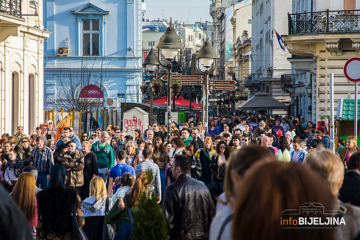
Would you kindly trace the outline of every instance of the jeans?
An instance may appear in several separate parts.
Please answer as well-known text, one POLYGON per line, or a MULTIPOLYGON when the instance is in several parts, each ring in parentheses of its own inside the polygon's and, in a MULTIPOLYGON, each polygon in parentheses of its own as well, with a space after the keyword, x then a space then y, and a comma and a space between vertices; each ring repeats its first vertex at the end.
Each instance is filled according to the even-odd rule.
POLYGON ((41 172, 43 173, 39 173, 38 176, 36 183, 36 186, 39 187, 39 183, 41 185, 41 189, 43 189, 47 188, 48 185, 47 176, 49 173, 47 172, 41 172))
POLYGON ((108 170, 108 168, 101 168, 103 169, 98 169, 98 176, 102 178, 104 181, 106 187, 107 184, 108 175, 106 175, 106 174, 108 170))
POLYGON ((161 198, 162 200, 164 195, 165 189, 165 172, 164 170, 160 170, 161 186, 162 190, 161 188, 162 194, 161 198))

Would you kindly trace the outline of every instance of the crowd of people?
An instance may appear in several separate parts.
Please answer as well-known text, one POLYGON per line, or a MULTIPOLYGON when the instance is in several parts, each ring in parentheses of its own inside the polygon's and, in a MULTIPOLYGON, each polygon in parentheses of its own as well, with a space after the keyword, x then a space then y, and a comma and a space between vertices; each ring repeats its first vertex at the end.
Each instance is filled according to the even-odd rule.
POLYGON ((347 141, 339 140, 336 153, 330 150, 330 140, 326 128, 299 117, 286 118, 275 115, 264 116, 244 113, 229 117, 209 117, 209 127, 205 130, 202 123, 189 116, 188 121, 176 123, 171 117, 171 133, 166 132, 166 126, 151 122, 144 131, 137 129, 130 135, 116 126, 108 126, 106 130, 98 129, 93 132, 83 132, 79 138, 72 127, 63 127, 60 139, 55 141, 54 134, 39 128, 30 136, 23 135, 23 126, 18 126, 16 135, 2 134, 0 141, 0 181, 4 188, 0 187, 0 202, 4 207, 0 209, 0 225, 5 229, 0 231, 0 239, 107 239, 104 226, 112 224, 116 233, 120 233, 139 210, 137 205, 142 194, 147 191, 154 192, 166 222, 166 233, 169 239, 355 239, 360 236, 360 152, 357 146, 357 138, 350 136, 347 141), (285 209, 296 209, 306 202, 319 202, 326 209, 336 209, 347 224, 325 229, 313 228, 292 231, 283 229, 279 222, 285 209), (11 226, 11 221, 29 223, 20 231, 13 231, 5 226, 11 226), (147 171, 152 172, 153 180, 148 179, 147 171))

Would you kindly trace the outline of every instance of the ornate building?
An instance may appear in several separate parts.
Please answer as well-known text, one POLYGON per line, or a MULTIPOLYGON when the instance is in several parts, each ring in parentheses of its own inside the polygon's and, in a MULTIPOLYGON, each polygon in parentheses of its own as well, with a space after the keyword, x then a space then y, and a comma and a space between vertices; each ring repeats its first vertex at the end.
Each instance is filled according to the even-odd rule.
POLYGON ((11 135, 15 133, 17 126, 23 126, 24 133, 29 134, 34 133, 37 126, 44 121, 43 100, 43 88, 44 84, 43 71, 43 51, 44 41, 50 36, 50 32, 45 30, 43 24, 43 1, 0 1, 0 133, 8 133, 11 135))

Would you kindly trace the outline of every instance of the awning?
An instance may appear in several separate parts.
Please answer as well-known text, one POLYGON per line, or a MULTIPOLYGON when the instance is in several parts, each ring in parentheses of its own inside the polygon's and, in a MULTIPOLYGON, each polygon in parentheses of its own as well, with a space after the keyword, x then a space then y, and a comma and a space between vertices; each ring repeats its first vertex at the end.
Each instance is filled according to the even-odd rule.
POLYGON ((263 92, 258 92, 251 98, 238 106, 237 105, 237 109, 242 110, 263 110, 282 109, 287 109, 288 107, 283 103, 277 100, 272 97, 267 93, 263 92))
MULTIPOLYGON (((190 108, 190 102, 186 100, 182 97, 179 97, 175 99, 175 106, 186 107, 190 108)), ((153 101, 153 104, 162 105, 167 105, 167 97, 165 96, 160 99, 153 101)), ((194 110, 200 110, 202 109, 202 105, 198 104, 194 102, 191 103, 191 108, 194 110)), ((173 96, 171 100, 171 105, 173 105, 173 96)), ((147 104, 150 104, 150 102, 147 102, 147 104)))

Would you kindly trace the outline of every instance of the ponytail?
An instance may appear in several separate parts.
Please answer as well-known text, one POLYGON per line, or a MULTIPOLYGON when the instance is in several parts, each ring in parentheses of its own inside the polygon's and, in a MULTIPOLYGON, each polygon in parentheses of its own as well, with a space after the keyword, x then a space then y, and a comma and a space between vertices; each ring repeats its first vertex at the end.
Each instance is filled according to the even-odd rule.
POLYGON ((127 186, 132 187, 134 183, 134 177, 133 175, 128 173, 124 173, 121 177, 121 182, 120 180, 121 186, 127 186))
POLYGON ((144 172, 137 174, 135 184, 131 191, 129 201, 129 207, 131 208, 136 205, 142 194, 147 188, 147 187, 149 184, 147 177, 147 174, 144 172))

